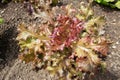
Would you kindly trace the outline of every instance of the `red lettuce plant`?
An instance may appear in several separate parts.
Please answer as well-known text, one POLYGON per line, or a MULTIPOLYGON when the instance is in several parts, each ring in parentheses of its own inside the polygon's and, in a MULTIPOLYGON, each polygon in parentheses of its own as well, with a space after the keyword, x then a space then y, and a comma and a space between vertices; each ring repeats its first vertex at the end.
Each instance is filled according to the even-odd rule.
POLYGON ((57 19, 58 23, 59 24, 55 27, 53 32, 51 36, 51 41, 53 46, 55 50, 62 50, 66 47, 70 47, 72 44, 74 42, 79 39, 79 35, 83 28, 82 23, 83 25, 83 22, 76 18, 71 18, 68 16, 59 15, 57 19))
POLYGON ((51 74, 55 75, 56 73, 59 77, 59 79, 65 80, 77 80, 77 79, 81 80, 84 78, 84 74, 87 74, 88 71, 90 74, 94 74, 94 73, 99 67, 103 67, 105 66, 105 62, 102 57, 106 57, 108 52, 108 41, 102 36, 104 35, 100 33, 104 22, 103 17, 94 17, 93 12, 89 7, 87 8, 81 5, 81 8, 77 10, 71 8, 71 5, 67 5, 64 11, 66 11, 66 14, 60 14, 55 18, 49 20, 54 20, 52 21, 48 21, 48 23, 44 24, 41 25, 37 27, 34 25, 26 28, 22 23, 19 28, 20 33, 18 35, 17 40, 19 40, 19 44, 21 48, 20 52, 21 52, 20 58, 24 61, 27 62, 33 62, 36 67, 43 68, 51 72, 51 74))

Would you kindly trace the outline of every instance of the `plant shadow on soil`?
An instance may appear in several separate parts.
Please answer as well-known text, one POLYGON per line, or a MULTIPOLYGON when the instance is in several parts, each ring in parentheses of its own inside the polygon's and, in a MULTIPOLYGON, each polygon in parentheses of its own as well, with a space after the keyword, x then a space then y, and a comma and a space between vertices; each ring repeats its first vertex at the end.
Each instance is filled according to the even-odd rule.
POLYGON ((0 9, 5 9, 8 5, 8 3, 1 3, 0 1, 0 9))
POLYGON ((0 36, 0 70, 4 68, 7 63, 8 66, 12 64, 12 61, 13 63, 16 58, 17 58, 19 51, 19 46, 17 45, 17 41, 15 39, 17 34, 16 30, 17 31, 15 28, 15 27, 11 28, 7 29, 9 30, 3 31, 5 32, 1 35, 0 36))
POLYGON ((111 73, 111 72, 107 70, 103 73, 99 72, 95 74, 96 75, 89 77, 90 76, 86 76, 84 80, 118 80, 118 77, 111 73))

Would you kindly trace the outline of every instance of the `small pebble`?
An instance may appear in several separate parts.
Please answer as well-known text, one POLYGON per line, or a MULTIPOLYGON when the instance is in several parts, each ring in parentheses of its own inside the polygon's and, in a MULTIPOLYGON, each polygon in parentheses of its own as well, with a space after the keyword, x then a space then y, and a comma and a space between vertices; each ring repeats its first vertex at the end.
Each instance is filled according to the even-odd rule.
POLYGON ((4 11, 5 10, 1 11, 1 14, 5 13, 4 12, 4 11))
POLYGON ((116 22, 116 19, 114 19, 113 22, 116 22))
POLYGON ((117 44, 119 44, 118 40, 116 43, 117 44))
POLYGON ((5 9, 1 11, 1 13, 2 15, 5 11, 5 9))
POLYGON ((19 8, 15 8, 15 11, 19 10, 17 9, 19 8))
POLYGON ((112 46, 113 49, 117 48, 115 47, 117 46, 112 46))

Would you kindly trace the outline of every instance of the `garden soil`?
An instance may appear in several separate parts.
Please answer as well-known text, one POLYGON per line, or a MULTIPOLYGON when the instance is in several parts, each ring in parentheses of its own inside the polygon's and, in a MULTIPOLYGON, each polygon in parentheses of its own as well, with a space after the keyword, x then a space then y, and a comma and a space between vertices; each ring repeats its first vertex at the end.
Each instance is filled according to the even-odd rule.
MULTIPOLYGON (((51 77, 47 71, 43 70, 38 70, 37 73, 34 69, 33 71, 33 66, 31 63, 27 64, 26 64, 22 62, 18 59, 19 51, 19 47, 17 43, 18 43, 15 39, 17 35, 17 28, 19 24, 23 22, 27 24, 31 24, 35 23, 38 24, 42 22, 42 18, 34 18, 34 16, 32 15, 28 15, 27 9, 23 7, 25 6, 24 5, 20 3, 13 3, 11 2, 5 5, 3 4, 0 4, 0 17, 2 17, 4 18, 4 22, 1 26, 0 24, 0 80, 60 80, 56 78, 58 77, 51 77)), ((105 36, 110 39, 113 43, 110 46, 109 54, 106 61, 107 63, 107 71, 106 69, 105 73, 99 73, 94 76, 95 77, 89 80, 120 80, 120 10, 115 9, 111 9, 111 8, 99 5, 95 3, 93 5, 93 9, 95 13, 95 15, 100 16, 105 16, 106 22, 104 32, 105 30, 105 36)), ((63 0, 63 5, 65 5, 72 2, 75 7, 77 7, 80 5, 80 1, 82 0, 63 0)), ((90 79, 85 79, 88 80, 90 79)))

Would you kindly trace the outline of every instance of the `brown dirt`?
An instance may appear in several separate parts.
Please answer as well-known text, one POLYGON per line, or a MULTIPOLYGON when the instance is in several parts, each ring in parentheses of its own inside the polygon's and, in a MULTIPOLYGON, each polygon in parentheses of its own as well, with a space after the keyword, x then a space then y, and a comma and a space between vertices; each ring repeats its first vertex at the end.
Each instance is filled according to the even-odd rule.
MULTIPOLYGON (((15 3, 17 4, 11 2, 7 5, 1 5, 0 3, 0 16, 2 16, 5 20, 4 24, 0 25, 0 80, 57 80, 59 79, 51 78, 48 72, 44 70, 40 70, 37 72, 34 71, 33 72, 31 63, 27 64, 25 64, 19 61, 17 58, 19 51, 18 53, 19 48, 17 44, 17 41, 15 40, 17 33, 16 29, 19 23, 20 24, 21 22, 30 23, 41 23, 42 19, 40 18, 37 19, 32 16, 29 16, 26 9, 24 8, 22 4, 18 3, 15 3)), ((120 42, 120 11, 115 9, 113 9, 103 6, 97 5, 99 4, 94 4, 93 7, 94 10, 96 15, 104 15, 106 19, 105 31, 105 35, 108 35, 113 42, 113 43, 110 47, 110 53, 107 59, 107 64, 108 64, 106 73, 96 75, 94 79, 91 80, 120 80, 120 42)), ((81 0, 63 0, 64 2, 64 4, 70 3, 72 2, 77 8, 81 0)), ((88 80, 87 78, 86 80, 88 80)))

